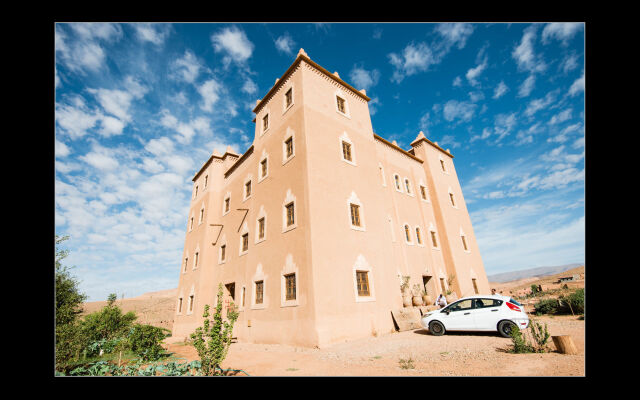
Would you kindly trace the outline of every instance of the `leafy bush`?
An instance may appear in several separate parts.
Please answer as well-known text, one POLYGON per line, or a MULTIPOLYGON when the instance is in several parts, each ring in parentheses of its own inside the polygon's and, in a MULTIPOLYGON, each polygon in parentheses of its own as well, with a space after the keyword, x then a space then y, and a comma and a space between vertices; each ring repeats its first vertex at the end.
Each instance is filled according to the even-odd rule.
POLYGON ((164 350, 160 344, 162 340, 166 337, 166 329, 156 327, 149 325, 135 324, 130 330, 128 338, 130 349, 145 361, 159 359, 164 350))
POLYGON ((584 289, 582 288, 577 290, 570 295, 566 298, 572 309, 574 314, 580 314, 584 313, 584 289))
POLYGON ((231 343, 233 326, 239 315, 235 310, 233 302, 227 310, 227 317, 228 321, 223 322, 222 313, 222 301, 223 293, 222 284, 220 283, 218 288, 216 309, 213 318, 213 326, 209 318, 209 304, 205 305, 203 316, 204 318, 203 326, 196 328, 196 331, 189 336, 194 340, 193 344, 197 351, 202 364, 202 373, 207 376, 212 375, 219 375, 222 371, 220 365, 225 358, 231 343))
POLYGON ((126 336, 130 327, 137 318, 133 311, 123 314, 121 309, 111 301, 101 310, 87 315, 82 322, 84 335, 90 344, 102 340, 108 340, 126 336))
POLYGON ((533 346, 527 341, 525 337, 521 331, 518 327, 514 327, 511 331, 510 334, 513 346, 510 351, 513 353, 530 353, 534 352, 533 346))
POLYGON ((559 307, 559 303, 557 299, 543 299, 534 305, 535 311, 537 315, 544 314, 557 314, 559 307))
POLYGON ((547 324, 545 322, 544 327, 541 324, 534 320, 531 320, 529 327, 532 336, 534 340, 534 344, 532 346, 537 353, 542 353, 547 351, 547 344, 550 337, 548 330, 547 324))

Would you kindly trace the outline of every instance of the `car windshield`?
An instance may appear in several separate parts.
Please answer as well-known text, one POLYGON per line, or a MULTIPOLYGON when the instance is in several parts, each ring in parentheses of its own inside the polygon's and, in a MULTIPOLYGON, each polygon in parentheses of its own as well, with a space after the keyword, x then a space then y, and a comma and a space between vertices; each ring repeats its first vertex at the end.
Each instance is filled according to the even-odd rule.
POLYGON ((512 298, 510 298, 509 302, 518 306, 522 306, 522 304, 521 304, 512 298))

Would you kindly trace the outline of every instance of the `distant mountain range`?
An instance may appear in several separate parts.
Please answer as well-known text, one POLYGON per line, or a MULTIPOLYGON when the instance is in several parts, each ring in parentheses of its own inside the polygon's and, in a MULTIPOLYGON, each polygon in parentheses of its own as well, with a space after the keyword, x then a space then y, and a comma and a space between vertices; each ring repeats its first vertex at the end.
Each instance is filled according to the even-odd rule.
POLYGON ((501 283, 508 282, 531 277, 538 277, 551 275, 563 272, 584 265, 584 263, 577 263, 575 264, 569 264, 561 266, 556 266, 538 267, 529 269, 506 272, 487 276, 489 282, 501 283))

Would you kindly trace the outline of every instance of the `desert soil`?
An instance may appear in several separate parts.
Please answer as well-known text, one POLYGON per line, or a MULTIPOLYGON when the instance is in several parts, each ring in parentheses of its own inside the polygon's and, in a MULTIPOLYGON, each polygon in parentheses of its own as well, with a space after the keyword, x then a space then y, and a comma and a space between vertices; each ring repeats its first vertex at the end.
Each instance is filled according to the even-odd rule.
MULTIPOLYGON (((574 355, 565 355, 557 352, 551 340, 549 346, 550 352, 541 354, 512 354, 507 351, 511 344, 511 339, 499 337, 497 333, 473 333, 469 332, 449 333, 438 338, 421 329, 394 333, 336 344, 322 349, 293 347, 284 345, 239 343, 232 344, 227 357, 223 363, 223 368, 242 370, 252 376, 585 376, 585 323, 572 316, 535 317, 538 322, 547 323, 550 335, 571 335, 580 354, 574 355), (401 369, 400 360, 413 359, 413 369, 401 369)), ((181 344, 167 344, 165 348, 188 361, 198 360, 197 352, 192 346, 181 344)))

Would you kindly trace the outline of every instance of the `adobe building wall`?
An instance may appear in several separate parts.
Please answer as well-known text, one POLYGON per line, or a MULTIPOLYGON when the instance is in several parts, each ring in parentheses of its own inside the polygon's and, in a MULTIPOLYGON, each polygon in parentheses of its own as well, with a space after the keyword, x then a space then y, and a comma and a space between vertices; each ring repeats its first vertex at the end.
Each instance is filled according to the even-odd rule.
MULTIPOLYGON (((192 200, 189 213, 195 220, 193 231, 188 222, 183 258, 190 257, 187 269, 180 268, 178 297, 183 299, 182 311, 176 313, 173 336, 186 338, 200 325, 205 304, 215 305, 218 283, 235 283, 235 304, 240 315, 233 331, 240 342, 279 343, 304 346, 322 346, 340 341, 389 332, 394 329, 390 311, 402 307, 400 285, 402 276, 411 276, 410 284, 422 284, 424 276, 432 277, 426 287, 433 299, 442 291, 439 281, 454 272, 458 278, 453 288, 460 296, 470 294, 471 277, 475 277, 481 294, 490 291, 453 165, 446 177, 436 172, 439 150, 424 141, 415 144, 412 155, 374 134, 366 95, 355 90, 311 61, 301 52, 295 62, 256 106, 255 135, 252 146, 241 157, 228 149, 223 156, 215 152, 193 179, 198 191, 192 200), (285 301, 284 274, 296 273, 296 300, 285 301), (370 296, 359 296, 355 271, 367 271, 370 296), (284 208, 289 201, 295 201, 295 225, 286 227, 284 208), (351 226, 350 202, 360 206, 361 227, 351 226), (255 304, 255 281, 264 281, 264 304, 255 304), (465 252, 454 247, 462 227, 471 251, 465 252), (450 210, 445 207, 449 187, 456 191, 457 209, 450 210), (351 144, 353 161, 343 160, 342 140, 351 144), (294 156, 286 159, 284 140, 293 137, 294 156), (265 240, 258 239, 258 218, 266 218, 265 240), (346 99, 346 115, 337 110, 336 95, 346 99), (242 234, 249 232, 249 250, 241 252, 242 234), (268 161, 268 176, 261 177, 260 163, 265 157, 268 161), (293 105, 286 107, 285 92, 293 90, 293 105), (395 190, 393 174, 401 176, 402 190, 395 190), (439 246, 431 246, 430 228, 435 230, 439 246), (428 200, 421 199, 420 184, 427 186, 428 200), (251 180, 251 195, 244 199, 245 183, 251 180), (404 223, 410 226, 411 241, 406 243, 404 223), (195 295, 193 311, 188 313, 189 295, 195 295), (226 260, 220 261, 220 247, 226 244, 226 260), (223 212, 226 196, 230 196, 230 212, 223 212), (192 267, 195 250, 199 252, 198 268, 192 267), (263 117, 269 114, 269 129, 263 129, 263 117), (411 194, 406 193, 404 178, 411 182, 411 194), (204 205, 204 220, 199 224, 199 212, 204 205), (421 244, 417 243, 416 228, 420 230, 421 244)), ((225 288, 225 302, 231 300, 225 288)))

